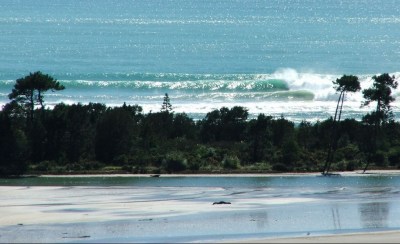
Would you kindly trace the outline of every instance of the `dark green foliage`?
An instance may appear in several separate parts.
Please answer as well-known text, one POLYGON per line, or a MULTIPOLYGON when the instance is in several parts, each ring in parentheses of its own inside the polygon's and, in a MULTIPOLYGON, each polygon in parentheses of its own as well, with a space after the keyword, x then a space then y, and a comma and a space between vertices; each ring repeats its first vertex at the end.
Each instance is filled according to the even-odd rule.
POLYGON ((331 125, 329 146, 327 156, 324 167, 323 174, 328 174, 330 169, 334 153, 337 149, 337 145, 339 138, 340 133, 338 133, 338 127, 337 123, 341 121, 341 115, 346 93, 351 92, 356 92, 361 89, 359 81, 357 76, 349 75, 344 75, 339 79, 333 82, 335 90, 339 93, 339 97, 337 103, 336 109, 332 125, 331 125))
POLYGON ((177 152, 173 152, 166 155, 166 156, 162 161, 162 166, 166 171, 170 173, 175 172, 179 172, 187 169, 187 161, 181 153, 177 152))
POLYGON ((31 126, 29 131, 27 132, 30 139, 31 157, 32 161, 35 162, 39 162, 43 160, 45 160, 45 156, 46 152, 47 131, 41 120, 35 119, 32 126, 31 126))
POLYGON ((119 156, 131 153, 135 142, 135 135, 137 132, 135 117, 137 111, 127 107, 122 107, 120 108, 108 109, 104 114, 97 124, 95 143, 95 149, 96 157, 98 160, 106 163, 111 162, 119 156))
POLYGON ((387 166, 387 161, 386 154, 382 151, 377 151, 377 152, 373 154, 370 158, 370 161, 373 163, 375 163, 375 165, 380 166, 382 167, 387 166))
POLYGON ((391 167, 392 166, 400 166, 400 147, 395 147, 391 149, 388 154, 388 161, 391 167))
POLYGON ((297 139, 299 143, 299 147, 300 145, 303 149, 308 150, 312 148, 312 142, 310 139, 312 136, 312 127, 311 123, 306 121, 302 121, 299 125, 298 127, 297 134, 297 139))
POLYGON ((391 95, 393 89, 397 88, 398 84, 395 80, 395 77, 386 73, 381 75, 371 77, 374 81, 372 87, 363 91, 363 95, 365 99, 363 106, 367 106, 372 102, 376 102, 376 110, 367 117, 366 116, 365 121, 372 121, 376 124, 384 123, 389 121, 392 116, 390 103, 396 99, 391 95))
POLYGON ((333 82, 335 90, 338 92, 356 92, 360 90, 361 89, 360 84, 360 83, 357 76, 351 75, 343 75, 342 77, 333 82))
POLYGON ((265 116, 264 114, 260 114, 257 118, 249 121, 247 127, 247 141, 249 145, 248 157, 250 162, 259 162, 265 159, 268 155, 268 149, 271 149, 272 145, 272 122, 273 118, 270 116, 265 116))
POLYGON ((240 164, 240 161, 238 157, 236 156, 231 156, 225 155, 224 160, 223 158, 222 164, 225 169, 235 169, 239 168, 240 164))
POLYGON ((69 162, 77 163, 76 162, 92 160, 95 158, 95 141, 96 127, 99 120, 103 115, 106 110, 105 106, 101 104, 96 104, 90 103, 87 105, 78 104, 70 105, 60 104, 56 105, 52 111, 47 113, 44 122, 47 132, 46 149, 47 147, 46 159, 58 162, 59 164, 63 165, 69 162))
POLYGON ((186 115, 188 114, 183 113, 179 113, 174 115, 172 125, 171 132, 170 134, 171 138, 182 137, 184 137, 190 139, 194 139, 196 135, 196 126, 193 120, 186 115))
POLYGON ((201 122, 201 130, 200 134, 205 142, 218 141, 239 141, 244 139, 244 134, 246 127, 246 122, 248 115, 248 110, 245 108, 236 106, 230 109, 225 107, 217 110, 207 113, 206 117, 201 122))
POLYGON ((289 167, 286 165, 282 163, 276 163, 278 164, 274 164, 272 168, 273 171, 280 172, 287 172, 291 171, 290 167, 289 167))
POLYGON ((346 160, 353 160, 357 159, 360 153, 360 151, 357 145, 353 144, 346 144, 339 148, 336 152, 335 157, 334 156, 335 161, 346 160))
POLYGON ((0 112, 0 176, 17 175, 21 175, 26 171, 27 167, 27 160, 29 156, 29 147, 26 135, 25 135, 23 126, 22 128, 20 123, 18 122, 20 119, 17 113, 20 110, 17 104, 13 103, 14 104, 9 104, 4 107, 3 111, 0 112))
POLYGON ((365 100, 362 105, 365 106, 369 105, 372 102, 376 102, 376 110, 368 114, 363 117, 363 122, 366 124, 374 127, 372 131, 370 146, 370 152, 369 159, 364 169, 364 173, 368 167, 370 162, 376 158, 377 151, 379 147, 383 144, 383 134, 381 130, 381 126, 391 121, 393 117, 391 109, 390 103, 396 99, 391 95, 393 89, 397 88, 398 84, 394 76, 393 77, 386 73, 378 76, 373 76, 372 78, 374 81, 372 87, 363 91, 363 95, 365 100))
POLYGON ((162 105, 161 112, 163 112, 167 113, 171 112, 173 108, 172 107, 169 96, 168 97, 168 93, 165 93, 165 94, 162 105))
POLYGON ((295 166, 299 159, 300 150, 298 145, 294 138, 287 138, 283 144, 282 147, 282 163, 288 167, 289 168, 295 166))
POLYGON ((272 125, 271 129, 273 133, 272 140, 274 145, 281 147, 283 143, 286 138, 293 137, 295 132, 294 127, 294 123, 287 120, 282 117, 280 118, 272 121, 272 125))
MULTIPOLYGON (((240 107, 230 109, 224 108, 210 112, 206 118, 196 123, 185 114, 178 114, 161 112, 142 115, 140 106, 127 106, 108 108, 101 104, 75 105, 58 104, 51 110, 36 110, 43 114, 35 117, 30 127, 25 124, 26 117, 23 108, 14 101, 5 106, 1 114, 0 134, 1 154, 1 174, 6 175, 24 173, 28 164, 36 172, 46 172, 61 173, 67 171, 101 170, 103 166, 112 165, 122 167, 125 171, 134 173, 157 172, 177 172, 188 171, 214 172, 238 170, 263 169, 277 171, 313 171, 322 170, 330 140, 329 133, 333 122, 333 118, 313 124, 304 121, 297 126, 283 118, 275 118, 261 114, 255 119, 247 120, 247 110, 240 107)), ((344 120, 337 124, 338 139, 336 152, 332 160, 332 170, 353 170, 359 168, 365 162, 369 162, 378 167, 399 166, 400 124, 392 121, 382 127, 382 136, 379 143, 381 150, 371 154, 374 143, 369 139, 374 126, 353 120, 344 120)))
MULTIPOLYGON (((330 161, 332 170, 354 170, 370 163, 379 168, 400 167, 400 123, 377 115, 375 111, 365 116, 362 122, 352 119, 340 120, 340 110, 338 106, 337 118, 330 118, 313 124, 306 121, 296 125, 282 117, 276 118, 262 114, 248 121, 248 112, 246 108, 238 106, 231 108, 223 107, 208 113, 205 118, 196 122, 185 113, 173 113, 167 93, 164 99, 162 112, 143 114, 140 106, 124 105, 120 107, 108 108, 102 104, 72 105, 58 104, 52 110, 43 108, 43 96, 44 88, 33 88, 41 90, 29 90, 26 97, 23 93, 17 96, 0 111, 0 175, 19 175, 26 172, 49 173, 82 172, 89 171, 142 173, 205 172, 263 172, 272 170, 281 172, 296 171, 322 171, 329 151, 333 152, 330 161), (42 106, 38 109, 32 108, 32 104, 42 106), (40 100, 31 100, 37 96, 40 100), (376 124, 378 116, 381 121, 376 124), (33 91, 35 95, 30 97, 33 91)), ((340 102, 344 102, 344 92, 359 90, 355 77, 343 77, 334 82, 336 90, 341 93, 340 102)), ((393 101, 388 90, 383 89, 387 97, 381 98, 380 112, 390 111, 390 105, 386 101, 393 101)), ((373 78, 379 83, 374 88, 379 88, 380 81, 393 87, 397 85, 386 76, 373 78)), ((370 95, 371 101, 380 95, 378 89, 365 92, 370 95)), ((28 82, 20 80, 21 87, 16 86, 14 93, 22 89, 22 84, 28 86, 28 82)))
POLYGON ((66 88, 52 77, 39 71, 35 72, 36 73, 31 73, 23 78, 17 79, 13 89, 9 95, 9 99, 13 100, 19 103, 24 106, 27 110, 30 119, 33 120, 35 105, 40 105, 43 110, 44 106, 44 98, 43 94, 49 90, 53 91, 58 90, 62 90, 66 88))

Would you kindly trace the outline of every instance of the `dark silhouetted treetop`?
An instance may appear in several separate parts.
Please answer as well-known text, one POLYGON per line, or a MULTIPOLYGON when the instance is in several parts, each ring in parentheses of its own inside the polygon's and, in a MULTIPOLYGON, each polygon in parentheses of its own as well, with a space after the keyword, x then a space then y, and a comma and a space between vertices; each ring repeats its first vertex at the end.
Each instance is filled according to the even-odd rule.
POLYGON ((168 113, 172 111, 172 106, 170 102, 170 97, 169 99, 168 93, 165 93, 165 95, 163 100, 162 109, 161 107, 161 112, 165 112, 168 113))
POLYGON ((397 88, 398 84, 394 76, 385 73, 378 76, 372 76, 373 82, 374 80, 372 87, 363 91, 363 96, 365 100, 361 106, 367 106, 372 102, 376 102, 376 110, 373 112, 368 114, 363 117, 363 122, 370 125, 374 125, 374 129, 371 137, 370 138, 371 141, 369 151, 367 163, 364 169, 364 173, 368 167, 370 162, 374 160, 375 155, 377 152, 379 141, 382 141, 381 125, 385 124, 392 119, 393 115, 391 110, 390 103, 396 99, 390 94, 392 93, 391 88, 397 88))
POLYGON ((360 90, 361 90, 360 83, 358 77, 353 75, 343 75, 343 76, 335 81, 333 81, 334 87, 334 88, 338 93, 339 91, 339 96, 335 113, 334 122, 339 121, 340 122, 343 105, 345 98, 346 93, 351 92, 356 92, 360 90))
POLYGON ((356 92, 360 90, 361 89, 359 80, 357 76, 351 75, 344 75, 340 78, 336 79, 336 81, 333 81, 334 87, 337 92, 356 92))
POLYGON ((363 96, 365 100, 361 106, 368 106, 372 102, 377 102, 376 109, 374 115, 377 123, 384 122, 391 116, 391 110, 390 103, 396 99, 390 94, 392 93, 391 88, 395 89, 398 85, 397 81, 396 81, 394 76, 390 76, 389 74, 385 73, 378 76, 373 76, 372 78, 374 81, 372 87, 364 90, 363 92, 363 96))
POLYGON ((23 78, 17 79, 13 89, 9 95, 9 99, 13 100, 25 106, 25 108, 29 110, 29 114, 31 119, 33 118, 33 110, 35 109, 35 105, 39 105, 44 108, 44 98, 43 94, 49 90, 53 91, 66 89, 57 80, 50 76, 39 71, 31 73, 23 78))
POLYGON ((335 114, 332 125, 331 134, 331 141, 329 145, 329 149, 327 157, 326 164, 323 174, 327 174, 330 168, 330 164, 334 153, 336 149, 337 139, 338 141, 338 136, 336 132, 337 128, 335 123, 340 122, 345 96, 347 92, 356 92, 361 90, 360 83, 358 77, 353 75, 343 75, 342 77, 333 82, 335 90, 339 93, 339 97, 337 103, 335 114))

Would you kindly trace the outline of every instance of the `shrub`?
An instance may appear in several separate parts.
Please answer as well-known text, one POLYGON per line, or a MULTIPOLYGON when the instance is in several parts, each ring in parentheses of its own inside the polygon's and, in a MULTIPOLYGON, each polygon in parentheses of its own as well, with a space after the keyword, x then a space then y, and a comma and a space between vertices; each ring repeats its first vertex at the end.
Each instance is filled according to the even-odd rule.
POLYGON ((372 162, 374 162, 376 166, 385 166, 387 165, 387 161, 385 153, 382 151, 377 151, 371 158, 372 162))
POLYGON ((120 155, 119 155, 113 158, 112 163, 114 165, 127 165, 129 162, 130 161, 128 156, 124 154, 120 155))
POLYGON ((286 172, 290 171, 290 168, 288 166, 281 163, 276 163, 278 164, 273 165, 272 169, 273 171, 282 172, 286 172))
POLYGON ((394 148, 393 148, 389 151, 388 158, 389 164, 392 166, 400 165, 400 148, 398 147, 394 148))
POLYGON ((240 164, 240 161, 237 156, 225 156, 222 162, 223 167, 226 169, 235 169, 239 168, 240 164))
POLYGON ((188 164, 188 168, 192 171, 198 171, 200 169, 200 165, 199 162, 195 161, 190 161, 188 164))
POLYGON ((289 139, 285 141, 282 146, 282 163, 289 165, 293 165, 299 160, 300 150, 298 145, 296 141, 292 139, 289 139))
POLYGON ((166 159, 165 157, 162 161, 162 167, 168 172, 179 172, 185 170, 187 167, 187 161, 183 156, 182 154, 178 153, 169 153, 171 154, 167 154, 166 159))
POLYGON ((42 172, 47 172, 51 169, 52 165, 53 164, 49 161, 44 161, 40 162, 36 167, 35 170, 42 172))
POLYGON ((356 170, 359 166, 359 162, 358 162, 355 160, 351 160, 347 163, 346 170, 348 171, 352 171, 356 170))

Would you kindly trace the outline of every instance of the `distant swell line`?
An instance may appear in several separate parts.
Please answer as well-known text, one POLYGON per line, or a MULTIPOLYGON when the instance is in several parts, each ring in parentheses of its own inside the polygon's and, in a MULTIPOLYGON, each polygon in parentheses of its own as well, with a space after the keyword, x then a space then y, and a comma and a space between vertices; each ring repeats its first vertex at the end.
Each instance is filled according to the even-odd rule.
POLYGON ((384 17, 345 17, 341 18, 335 17, 290 17, 280 16, 278 20, 275 16, 254 16, 247 18, 213 18, 191 19, 178 19, 136 18, 88 18, 40 18, 22 17, 0 18, 0 23, 15 24, 27 23, 74 24, 86 24, 119 25, 176 25, 199 24, 225 25, 250 24, 263 24, 268 23, 272 20, 279 23, 291 22, 296 23, 334 23, 341 22, 351 24, 369 23, 376 24, 396 24, 400 23, 400 18, 396 16, 384 17))
POLYGON ((195 81, 172 81, 168 82, 156 81, 99 81, 77 80, 61 80, 60 82, 66 86, 72 88, 81 89, 85 89, 89 87, 94 88, 129 88, 142 91, 160 90, 172 91, 199 92, 258 92, 262 91, 267 92, 290 90, 288 86, 284 81, 278 80, 243 81, 217 80, 195 81))

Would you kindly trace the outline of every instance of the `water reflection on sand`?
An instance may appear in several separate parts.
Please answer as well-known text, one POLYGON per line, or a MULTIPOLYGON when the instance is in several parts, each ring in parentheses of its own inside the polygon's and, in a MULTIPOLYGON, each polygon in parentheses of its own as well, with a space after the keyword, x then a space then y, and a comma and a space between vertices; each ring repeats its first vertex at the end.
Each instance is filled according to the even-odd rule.
POLYGON ((162 242, 217 241, 233 239, 260 237, 299 236, 362 231, 400 229, 400 208, 397 203, 399 199, 400 176, 357 176, 332 178, 312 176, 270 177, 171 177, 156 179, 132 177, 108 178, 103 181, 95 178, 59 178, 55 179, 43 178, 28 180, 0 182, 0 232, 0 242, 162 242), (213 201, 230 201, 229 205, 212 205, 213 201))
POLYGON ((363 228, 368 228, 366 229, 375 228, 387 228, 390 223, 389 222, 389 214, 390 206, 389 202, 372 202, 368 203, 361 203, 359 206, 360 218, 363 228))

